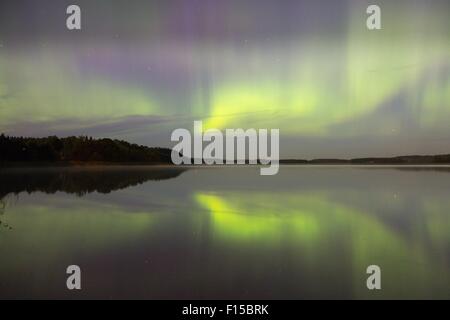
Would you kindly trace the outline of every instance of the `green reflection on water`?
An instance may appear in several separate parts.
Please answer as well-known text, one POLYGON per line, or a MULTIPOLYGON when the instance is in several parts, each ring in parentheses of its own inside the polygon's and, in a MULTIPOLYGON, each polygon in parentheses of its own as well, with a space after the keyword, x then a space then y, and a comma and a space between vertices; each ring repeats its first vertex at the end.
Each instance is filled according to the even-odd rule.
POLYGON ((438 201, 438 199, 434 199, 434 201, 429 200, 424 202, 423 208, 426 213, 425 228, 426 226, 426 233, 429 234, 429 239, 432 244, 432 247, 440 251, 449 253, 447 256, 448 261, 450 258, 450 201, 446 200, 442 201, 438 201))
POLYGON ((66 207, 51 205, 22 205, 8 208, 7 222, 14 228, 9 232, 0 232, 0 251, 14 252, 18 256, 22 254, 27 255, 38 251, 40 255, 34 255, 37 260, 48 261, 61 259, 61 255, 71 255, 77 250, 87 254, 96 252, 100 250, 135 241, 150 231, 155 221, 153 216, 147 212, 126 212, 120 207, 78 199, 75 206, 66 207))
MULTIPOLYGON (((243 246, 264 247, 267 255, 263 267, 267 269, 276 268, 276 264, 286 257, 279 256, 280 251, 286 253, 285 247, 295 248, 295 253, 289 252, 290 258, 298 268, 307 273, 306 279, 316 279, 310 282, 323 287, 327 285, 322 281, 336 281, 335 277, 342 277, 353 283, 353 293, 355 297, 363 298, 384 297, 448 297, 449 279, 446 265, 439 263, 431 257, 422 239, 410 239, 404 234, 381 221, 373 212, 365 212, 337 202, 325 193, 270 193, 250 192, 200 193, 193 196, 200 205, 210 211, 212 220, 212 233, 215 240, 234 247, 243 246), (369 292, 365 286, 366 268, 372 264, 377 264, 382 268, 384 285, 382 292, 369 292), (333 265, 336 272, 334 277, 326 276, 327 272, 333 272, 333 265), (345 260, 349 260, 349 265, 345 265, 345 260)), ((441 225, 443 207, 434 208, 436 213, 425 218, 430 231, 427 237, 432 240, 435 252, 444 256, 450 230, 448 223, 441 225)), ((447 213, 450 206, 446 206, 447 213)))
MULTIPOLYGON (((236 190, 233 183, 215 182, 224 176, 224 170, 196 172, 199 182, 195 185, 192 171, 167 183, 154 182, 105 195, 92 190, 102 190, 103 182, 116 188, 122 182, 144 177, 142 172, 111 172, 79 188, 67 188, 67 175, 59 176, 57 171, 42 176, 30 194, 16 190, 19 198, 15 202, 13 194, 7 200, 6 212, 0 218, 14 229, 0 228, 0 255, 3 259, 0 265, 0 296, 21 297, 25 289, 32 297, 65 297, 65 269, 69 264, 80 263, 91 281, 85 297, 106 297, 177 298, 290 298, 450 298, 450 220, 450 205, 445 192, 447 184, 440 174, 428 173, 321 170, 314 172, 298 169, 278 181, 279 185, 250 187, 253 182, 242 179, 245 189, 236 190), (382 268, 382 290, 377 293, 366 289, 366 268, 373 263, 382 268), (82 198, 66 192, 87 189, 91 194, 82 193, 82 198), (348 183, 330 184, 331 177, 338 182, 353 179, 348 183), (289 176, 294 176, 295 184, 290 183, 289 176), (201 180, 209 177, 214 183, 201 180)), ((72 173, 70 181, 78 182, 95 172, 72 173)), ((8 178, 16 184, 30 185, 21 175, 8 178)), ((234 178, 241 177, 244 173, 236 171, 234 178)), ((3 184, 6 191, 14 183, 3 184)))

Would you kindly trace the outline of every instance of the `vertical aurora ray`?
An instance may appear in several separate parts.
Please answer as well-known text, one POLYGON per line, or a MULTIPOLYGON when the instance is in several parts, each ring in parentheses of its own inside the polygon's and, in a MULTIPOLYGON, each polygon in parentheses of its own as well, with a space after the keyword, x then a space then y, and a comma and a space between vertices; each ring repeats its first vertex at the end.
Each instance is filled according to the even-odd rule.
MULTIPOLYGON (((374 32, 365 29, 365 3, 355 3, 350 9, 347 34, 335 37, 325 33, 315 37, 301 36, 289 40, 294 45, 278 44, 272 48, 284 48, 279 51, 271 49, 270 45, 259 45, 235 54, 240 60, 229 65, 230 75, 214 82, 221 83, 215 88, 211 106, 211 119, 207 125, 211 127, 242 126, 257 126, 262 122, 266 125, 280 128, 293 134, 320 135, 335 134, 335 125, 346 123, 351 124, 385 106, 396 95, 407 93, 405 111, 417 116, 416 109, 429 108, 428 100, 438 99, 443 109, 449 109, 450 103, 445 95, 446 89, 441 79, 436 79, 440 87, 434 91, 419 80, 437 65, 444 66, 448 63, 450 50, 446 16, 421 7, 384 4, 383 9, 383 30, 374 32), (271 57, 284 57, 282 63, 269 64, 271 57), (414 97, 424 91, 425 100, 413 102, 414 97), (237 112, 243 114, 234 117, 237 112)), ((381 122, 378 134, 386 131, 381 122)), ((416 116, 417 125, 423 121, 416 116)))

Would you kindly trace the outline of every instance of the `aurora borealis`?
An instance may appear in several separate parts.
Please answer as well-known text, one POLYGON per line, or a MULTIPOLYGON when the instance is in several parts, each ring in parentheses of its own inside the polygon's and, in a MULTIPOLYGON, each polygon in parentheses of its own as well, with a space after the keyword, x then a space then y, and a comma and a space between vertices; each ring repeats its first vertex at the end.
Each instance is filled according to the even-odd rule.
POLYGON ((193 120, 202 120, 209 128, 280 128, 280 157, 332 157, 383 156, 407 154, 448 153, 450 138, 450 5, 446 0, 358 1, 354 0, 322 1, 229 0, 225 1, 186 0, 182 1, 27 1, 3 1, 0 5, 0 132, 17 135, 91 135, 97 137, 113 137, 148 145, 170 146, 170 132, 177 127, 191 128, 193 120), (82 31, 68 31, 65 27, 65 8, 74 2, 82 9, 82 31), (366 6, 377 3, 382 9, 382 31, 366 30, 366 6))

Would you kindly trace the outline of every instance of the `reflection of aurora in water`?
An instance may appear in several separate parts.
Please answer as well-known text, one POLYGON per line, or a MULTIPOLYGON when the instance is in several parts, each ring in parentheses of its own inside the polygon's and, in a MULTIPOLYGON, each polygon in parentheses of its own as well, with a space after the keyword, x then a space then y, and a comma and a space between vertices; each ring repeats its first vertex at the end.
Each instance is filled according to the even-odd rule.
MULTIPOLYGON (((115 188, 114 192, 104 193, 106 186, 122 186, 134 179, 132 175, 115 173, 107 176, 115 179, 68 179, 65 174, 56 175, 57 169, 52 170, 51 179, 31 179, 42 183, 34 185, 32 193, 20 192, 2 218, 15 228, 11 230, 0 230, 0 256, 6 257, 0 265, 0 280, 4 285, 0 295, 14 297, 26 292, 32 297, 65 297, 68 293, 57 284, 65 281, 63 269, 76 260, 87 275, 85 297, 198 298, 379 298, 449 297, 450 205, 445 192, 450 186, 446 172, 432 171, 410 171, 386 169, 286 167, 270 180, 261 180, 256 168, 206 168, 186 171, 174 179, 152 181, 142 184, 131 183, 128 188, 115 188), (370 263, 382 267, 382 292, 367 292, 365 269, 370 263), (86 188, 93 191, 77 196, 71 193, 86 188), (70 186, 64 193, 62 181, 58 181, 58 176, 70 186)), ((149 173, 150 177, 165 173, 149 173)))
POLYGON ((7 219, 20 228, 20 232, 27 235, 19 244, 29 249, 39 249, 42 255, 40 259, 49 260, 47 258, 60 259, 65 247, 76 241, 83 240, 87 246, 81 249, 87 252, 93 252, 119 244, 124 241, 132 241, 140 238, 144 233, 149 231, 154 219, 149 212, 124 212, 122 208, 111 205, 79 200, 76 208, 70 209, 59 207, 60 203, 53 206, 33 205, 21 206, 20 211, 12 207, 7 219))
POLYGON ((429 264, 429 256, 437 252, 441 254, 450 251, 450 219, 446 213, 450 208, 449 202, 445 211, 443 207, 430 208, 428 203, 424 204, 426 223, 421 227, 422 221, 414 221, 413 227, 421 236, 413 241, 396 232, 368 212, 363 212, 332 200, 327 194, 313 193, 264 193, 253 192, 244 194, 236 193, 217 194, 213 193, 197 193, 195 199, 211 212, 211 234, 214 239, 230 246, 248 246, 255 245, 267 248, 268 255, 263 268, 275 268, 282 257, 275 253, 282 247, 289 246, 294 252, 291 257, 295 260, 295 256, 301 257, 299 261, 310 266, 309 275, 319 283, 323 274, 315 272, 328 264, 339 263, 345 257, 351 260, 345 273, 354 271, 355 289, 356 297, 370 296, 364 287, 364 276, 360 271, 375 262, 386 271, 383 275, 386 283, 402 283, 401 290, 385 285, 383 297, 394 296, 407 292, 412 296, 422 294, 423 283, 433 283, 440 287, 442 291, 435 291, 436 295, 443 294, 449 289, 450 282, 440 276, 448 267, 448 257, 436 264, 429 264), (423 244, 423 236, 432 241, 431 247, 423 244), (437 225, 436 220, 442 224, 437 225))
POLYGON ((106 194, 142 184, 148 181, 157 181, 174 178, 183 173, 186 169, 178 168, 163 168, 156 166, 89 166, 85 167, 11 168, 0 171, 0 226, 12 231, 11 221, 15 221, 34 242, 39 238, 39 246, 44 247, 50 252, 59 253, 63 245, 80 236, 90 240, 90 249, 98 249, 105 245, 125 239, 129 236, 133 238, 146 229, 151 218, 145 211, 123 214, 122 209, 112 205, 91 203, 80 200, 76 211, 54 208, 44 205, 21 206, 19 216, 4 215, 6 211, 14 210, 14 199, 24 192, 31 193, 40 192, 51 194, 62 192, 82 197, 87 194, 94 193, 106 194), (53 238, 46 237, 50 233, 59 238, 58 242, 53 242, 53 238))

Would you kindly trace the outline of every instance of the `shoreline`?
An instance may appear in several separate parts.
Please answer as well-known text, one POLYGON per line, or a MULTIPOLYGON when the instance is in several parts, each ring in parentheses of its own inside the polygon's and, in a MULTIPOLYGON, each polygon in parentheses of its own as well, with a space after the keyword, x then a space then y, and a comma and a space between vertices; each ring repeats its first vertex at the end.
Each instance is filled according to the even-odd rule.
MULTIPOLYGON (((228 168, 235 167, 239 168, 246 167, 263 167, 268 165, 260 164, 215 164, 211 165, 203 164, 187 164, 179 165, 164 163, 108 162, 40 162, 19 162, 15 163, 4 163, 0 164, 0 169, 25 168, 101 168, 99 167, 108 168, 121 167, 136 168, 140 167, 157 168, 181 168, 185 169, 206 168, 228 168)), ((289 167, 368 167, 372 168, 395 167, 412 168, 416 167, 427 168, 450 168, 450 163, 378 163, 380 164, 374 163, 286 163, 280 162, 278 166, 289 167)))

